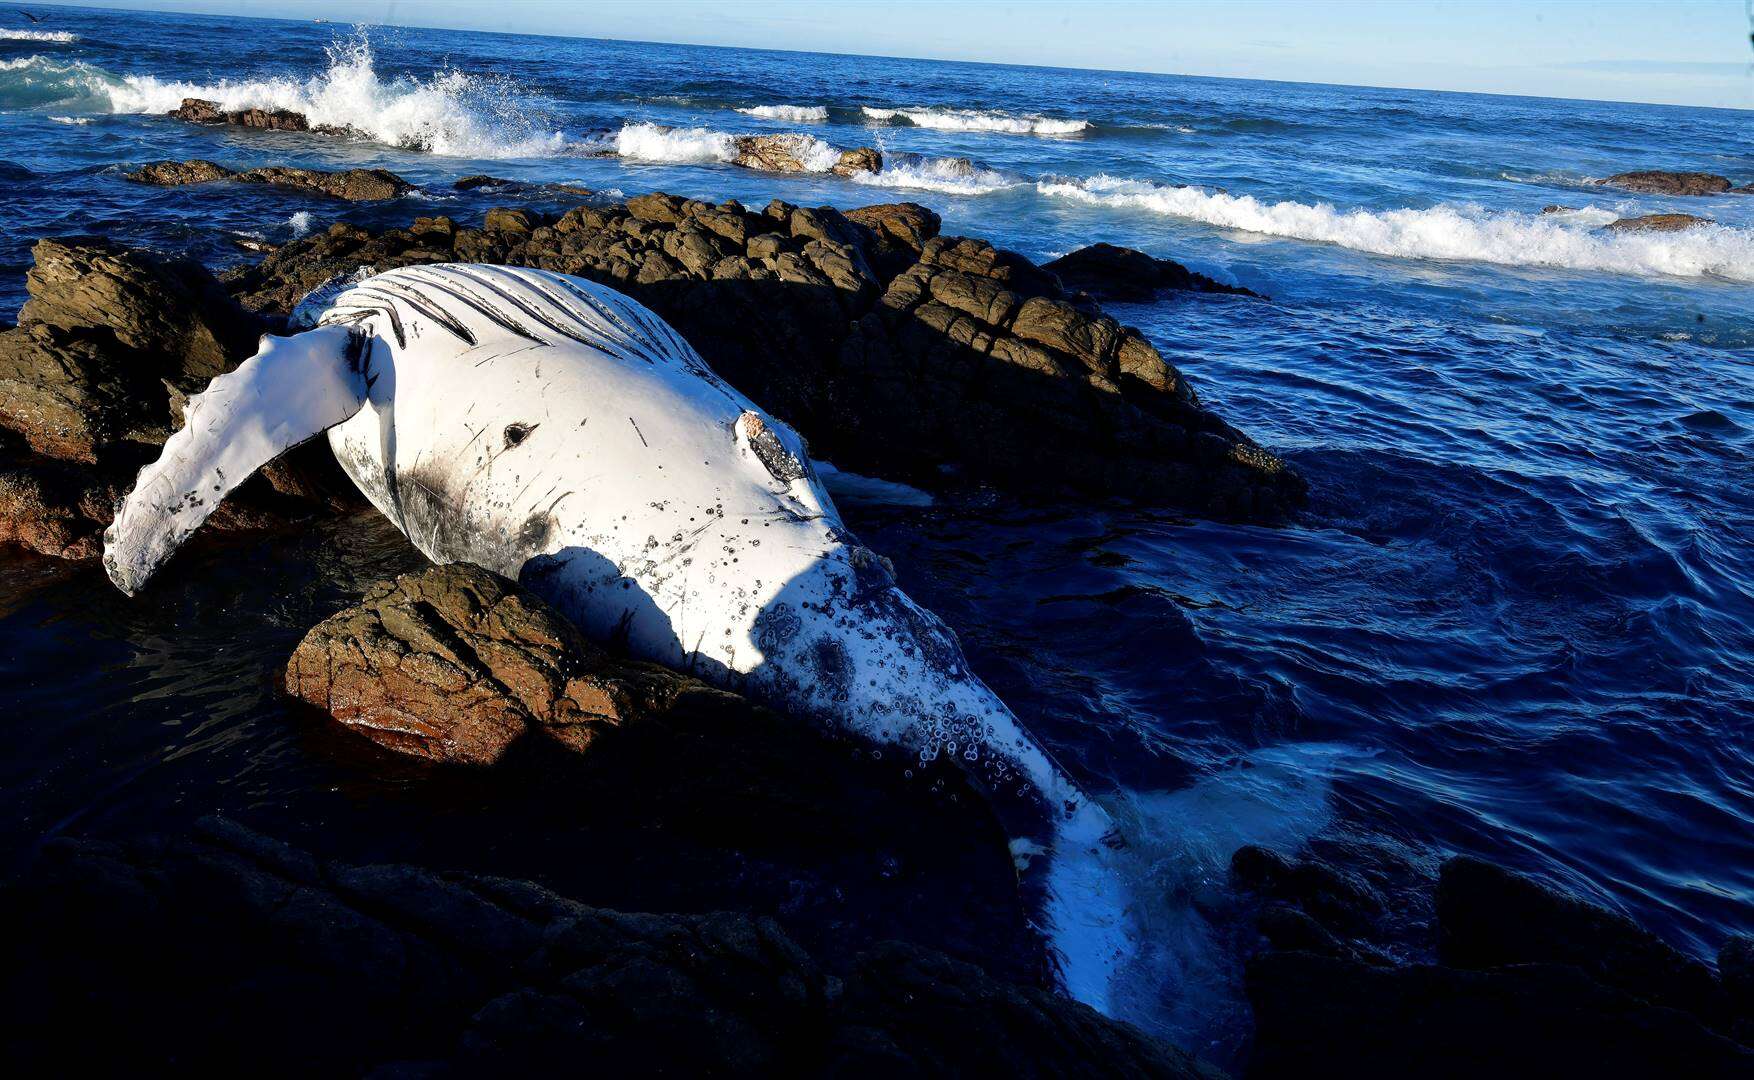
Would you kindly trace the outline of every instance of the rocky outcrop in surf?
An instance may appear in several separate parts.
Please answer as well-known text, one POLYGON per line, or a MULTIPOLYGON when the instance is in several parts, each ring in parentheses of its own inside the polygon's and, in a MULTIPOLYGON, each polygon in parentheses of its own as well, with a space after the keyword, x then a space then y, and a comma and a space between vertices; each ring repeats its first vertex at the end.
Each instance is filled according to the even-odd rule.
POLYGON ((1754 1067, 1754 1001, 1737 995, 1741 938, 1726 944, 1719 976, 1623 917, 1478 859, 1459 857, 1443 863, 1434 896, 1388 901, 1357 871, 1320 858, 1289 860, 1263 848, 1240 849, 1232 860, 1232 881, 1256 903, 1254 925, 1265 946, 1247 965, 1246 983, 1257 1026, 1249 1077, 1307 1076, 1310 1061, 1323 1061, 1350 1076, 1551 1074, 1737 1076, 1754 1067), (1436 941, 1436 957, 1407 961, 1408 945, 1384 939, 1379 931, 1410 914, 1413 921, 1430 921, 1436 941))
POLYGON ((348 224, 284 246, 259 264, 230 275, 231 286, 247 307, 269 314, 289 314, 302 296, 338 275, 440 260, 521 264, 588 277, 631 294, 676 327, 726 379, 810 437, 816 454, 846 468, 933 487, 972 481, 1038 495, 1057 492, 1150 499, 1226 516, 1270 520, 1298 503, 1303 489, 1295 473, 1204 408, 1184 379, 1144 338, 1022 257, 973 239, 939 237, 936 215, 910 203, 843 213, 774 203, 759 212, 656 194, 605 207, 580 207, 553 219, 521 210, 494 211, 479 230, 436 217, 376 233, 348 224))
POLYGON ((1603 226, 1604 230, 1616 232, 1675 232, 1713 224, 1711 219, 1695 215, 1682 213, 1659 213, 1618 219, 1603 226))
MULTIPOLYGON (((94 558, 115 503, 179 421, 173 403, 251 354, 266 323, 240 308, 206 270, 194 263, 162 259, 93 237, 40 240, 26 281, 29 297, 14 328, 0 333, 0 539, 66 558, 94 558)), ((326 467, 320 455, 300 453, 296 462, 277 464, 220 509, 220 528, 246 528, 291 520, 316 508, 301 496, 322 488, 341 498, 345 482, 330 460, 327 475, 338 482, 328 489, 304 473, 326 467)))
POLYGON ((149 163, 124 177, 132 181, 166 187, 225 181, 267 184, 286 189, 350 201, 379 201, 397 198, 415 190, 415 186, 393 172, 379 168, 329 171, 283 166, 261 167, 237 171, 207 160, 195 159, 187 161, 163 161, 149 163))
POLYGON ((1221 293, 1254 297, 1259 295, 1241 286, 1225 284, 1168 259, 1159 259, 1140 251, 1098 242, 1044 264, 1043 268, 1054 273, 1067 288, 1084 292, 1101 301, 1145 303, 1152 300, 1161 291, 1186 291, 1221 293))
POLYGON ((1000 981, 979 968, 918 945, 888 940, 829 967, 770 917, 745 914, 634 914, 587 905, 533 881, 401 862, 359 863, 289 846, 224 818, 209 817, 180 833, 123 842, 52 839, 30 870, 0 893, 9 956, 0 989, 9 1024, 0 1044, 25 1069, 212 1071, 242 1060, 270 1060, 284 1072, 393 1076, 474 1076, 588 1067, 607 1075, 1103 1075, 1220 1080, 1196 1059, 1046 990, 1000 981), (201 1037, 190 1038, 190 1017, 201 1017, 201 1037))
POLYGON ((1599 185, 1613 187, 1644 194, 1687 196, 1709 196, 1737 191, 1742 194, 1754 189, 1754 183, 1742 189, 1735 189, 1732 180, 1721 175, 1699 172, 1689 172, 1654 170, 1642 170, 1617 174, 1592 182, 1599 185))
POLYGON ((291 109, 263 107, 251 107, 228 110, 215 101, 199 98, 184 98, 180 106, 166 114, 173 118, 199 124, 235 126, 265 130, 304 132, 310 131, 322 134, 346 135, 356 133, 350 128, 319 124, 313 126, 305 114, 291 109))

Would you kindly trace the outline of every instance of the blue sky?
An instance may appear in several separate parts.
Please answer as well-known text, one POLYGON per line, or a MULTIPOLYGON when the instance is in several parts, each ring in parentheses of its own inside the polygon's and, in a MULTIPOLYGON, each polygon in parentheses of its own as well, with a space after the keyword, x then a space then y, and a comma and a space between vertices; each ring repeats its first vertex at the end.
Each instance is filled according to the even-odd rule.
POLYGON ((886 0, 707 2, 703 0, 163 0, 107 0, 106 6, 849 53, 1754 108, 1754 58, 1746 0, 1543 0, 1186 0, 886 0))

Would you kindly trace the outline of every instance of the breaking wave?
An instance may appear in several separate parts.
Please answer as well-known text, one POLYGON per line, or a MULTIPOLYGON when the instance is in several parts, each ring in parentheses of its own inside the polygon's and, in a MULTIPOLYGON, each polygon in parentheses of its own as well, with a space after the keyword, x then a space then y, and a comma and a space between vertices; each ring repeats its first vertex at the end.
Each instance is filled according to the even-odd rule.
POLYGON ((60 105, 76 109, 107 111, 109 107, 108 93, 122 83, 120 79, 84 61, 55 59, 39 55, 32 56, 0 61, 0 108, 15 109, 60 105))
MULTIPOLYGON (((738 159, 737 135, 704 128, 676 128, 644 121, 625 124, 612 134, 599 138, 593 145, 596 150, 639 162, 680 164, 699 163, 731 163, 738 159)), ((788 140, 788 147, 809 174, 826 172, 839 161, 840 151, 815 137, 799 133, 788 133, 770 138, 788 140)))
POLYGON ((1054 118, 1037 115, 1015 115, 994 111, 935 107, 912 109, 881 108, 866 106, 861 111, 870 119, 891 123, 902 121, 916 126, 938 130, 1046 135, 1066 135, 1080 133, 1092 127, 1088 120, 1054 118))
POLYGON ((1027 178, 979 164, 967 158, 934 156, 893 152, 885 155, 882 170, 875 173, 858 172, 852 178, 855 182, 872 186, 936 191, 950 194, 977 195, 1029 184, 1027 178))
POLYGON ((63 44, 76 43, 79 39, 77 34, 65 31, 46 31, 17 28, 0 28, 0 41, 22 41, 63 44))
POLYGON ((447 70, 424 78, 379 76, 369 42, 360 36, 329 47, 327 69, 309 78, 280 77, 257 80, 204 83, 162 80, 148 74, 118 78, 84 64, 87 90, 110 112, 144 114, 170 112, 189 96, 216 101, 226 110, 260 107, 291 110, 304 114, 312 125, 350 129, 384 144, 443 155, 477 158, 544 157, 568 151, 570 143, 506 80, 447 70))
POLYGON ((1194 221, 1271 236, 1334 244, 1345 248, 1392 257, 1474 261, 1508 266, 1546 267, 1636 274, 1709 277, 1754 283, 1754 230, 1711 225, 1670 233, 1605 233, 1592 228, 1593 219, 1576 215, 1539 215, 1452 205, 1383 211, 1340 210, 1327 203, 1271 202, 1190 187, 1173 187, 1100 175, 1083 180, 1043 179, 1035 186, 1044 195, 1107 207, 1141 209, 1194 221))
POLYGON ((737 112, 763 119, 793 122, 826 122, 829 118, 829 112, 826 106, 804 106, 779 104, 737 108, 737 112))
POLYGON ((50 116, 49 119, 53 122, 67 125, 82 126, 92 123, 92 118, 83 116, 50 116))

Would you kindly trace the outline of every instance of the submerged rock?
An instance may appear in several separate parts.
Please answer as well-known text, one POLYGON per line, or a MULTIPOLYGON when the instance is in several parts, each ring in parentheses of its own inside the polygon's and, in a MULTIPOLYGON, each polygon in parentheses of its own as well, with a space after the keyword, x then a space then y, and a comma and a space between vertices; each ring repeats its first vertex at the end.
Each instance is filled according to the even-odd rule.
POLYGON ((1232 869, 1241 883, 1273 900, 1260 910, 1257 927, 1269 947, 1248 964, 1246 986, 1258 1026, 1249 1077, 1308 1076, 1311 1062, 1322 1062, 1324 1070, 1357 1077, 1446 1076, 1644 1075, 1739 1076, 1754 1068, 1754 1002, 1737 1000, 1731 965, 1721 982, 1708 969, 1622 917, 1480 860, 1456 857, 1442 866, 1435 907, 1437 963, 1396 961, 1368 941, 1373 906, 1353 903, 1356 880, 1335 890, 1332 883, 1353 877, 1339 868, 1243 849, 1232 869))
POLYGON ((415 186, 394 173, 381 169, 351 169, 337 172, 282 166, 261 167, 238 172, 209 161, 197 159, 184 162, 166 161, 149 163, 133 173, 126 174, 126 179, 163 186, 176 186, 225 180, 264 184, 351 201, 372 201, 396 198, 415 190, 415 186))
POLYGON ((550 183, 531 183, 478 174, 461 178, 453 183, 453 189, 461 191, 491 191, 497 193, 515 193, 532 191, 560 196, 588 196, 595 194, 592 190, 578 185, 550 183))
POLYGON ((207 818, 184 834, 129 843, 52 840, 29 873, 0 894, 9 962, 2 974, 6 1058, 27 1068, 203 1071, 245 1060, 270 1061, 274 1072, 447 1076, 587 1068, 603 1075, 1112 1075, 1213 1079, 1217 1074, 1175 1049, 1046 990, 1000 982, 976 967, 917 946, 892 942, 872 946, 832 974, 771 918, 744 914, 634 914, 587 906, 534 882, 399 863, 362 865, 317 857, 219 818, 207 818))
POLYGON ((1620 219, 1603 226, 1606 230, 1620 232, 1673 232, 1715 223, 1711 219, 1683 213, 1660 213, 1620 219))
POLYGON ((976 240, 939 237, 936 215, 907 203, 842 213, 775 202, 760 212, 652 193, 612 206, 577 208, 555 219, 523 211, 491 214, 481 229, 460 228, 447 219, 422 219, 409 228, 375 232, 345 224, 284 246, 259 264, 228 275, 246 307, 287 315, 302 297, 339 274, 439 261, 474 261, 533 266, 588 277, 633 295, 677 328, 724 378, 804 433, 819 456, 858 471, 940 488, 948 476, 1037 495, 1068 493, 1149 499, 1225 516, 1270 520, 1299 503, 1304 487, 1294 472, 1203 408, 1183 378, 1137 331, 1121 325, 1026 259, 976 240))
POLYGON ((610 659, 542 601, 488 571, 456 563, 409 574, 373 587, 360 602, 312 629, 295 651, 285 675, 288 691, 326 711, 344 725, 383 747, 437 761, 468 764, 490 764, 526 734, 546 737, 574 750, 584 750, 602 729, 663 714, 682 696, 719 694, 702 684, 658 666, 610 659))
POLYGON ((1125 302, 1148 302, 1161 290, 1191 291, 1253 296, 1257 294, 1243 287, 1224 284, 1170 260, 1156 258, 1140 251, 1098 242, 1042 265, 1044 269, 1056 274, 1068 289, 1085 292, 1099 300, 1125 302))
POLYGON ((1719 194, 1731 190, 1732 182, 1727 178, 1717 174, 1655 170, 1643 170, 1617 174, 1593 182, 1600 185, 1616 187, 1640 193, 1665 195, 1698 196, 1719 194))

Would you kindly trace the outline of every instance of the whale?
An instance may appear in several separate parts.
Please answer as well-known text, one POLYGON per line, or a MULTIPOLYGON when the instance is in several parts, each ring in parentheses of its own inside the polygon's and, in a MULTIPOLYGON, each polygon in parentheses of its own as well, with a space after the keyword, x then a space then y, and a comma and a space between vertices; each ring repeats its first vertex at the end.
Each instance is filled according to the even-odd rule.
POLYGON ((1011 844, 1022 873, 1040 885, 1041 927, 1062 989, 1106 1013, 1115 976, 1134 948, 1125 888, 1111 864, 1119 842, 1114 823, 972 670, 953 631, 898 588, 892 565, 848 532, 799 434, 722 380, 682 337, 638 302, 586 279, 528 268, 430 263, 332 283, 298 305, 291 335, 264 337, 256 354, 188 400, 183 425, 138 477, 104 536, 104 567, 120 590, 136 594, 236 485, 292 447, 325 434, 336 460, 367 499, 434 563, 471 563, 519 581, 597 639, 918 761, 950 758, 998 803, 1028 808, 1011 844))

